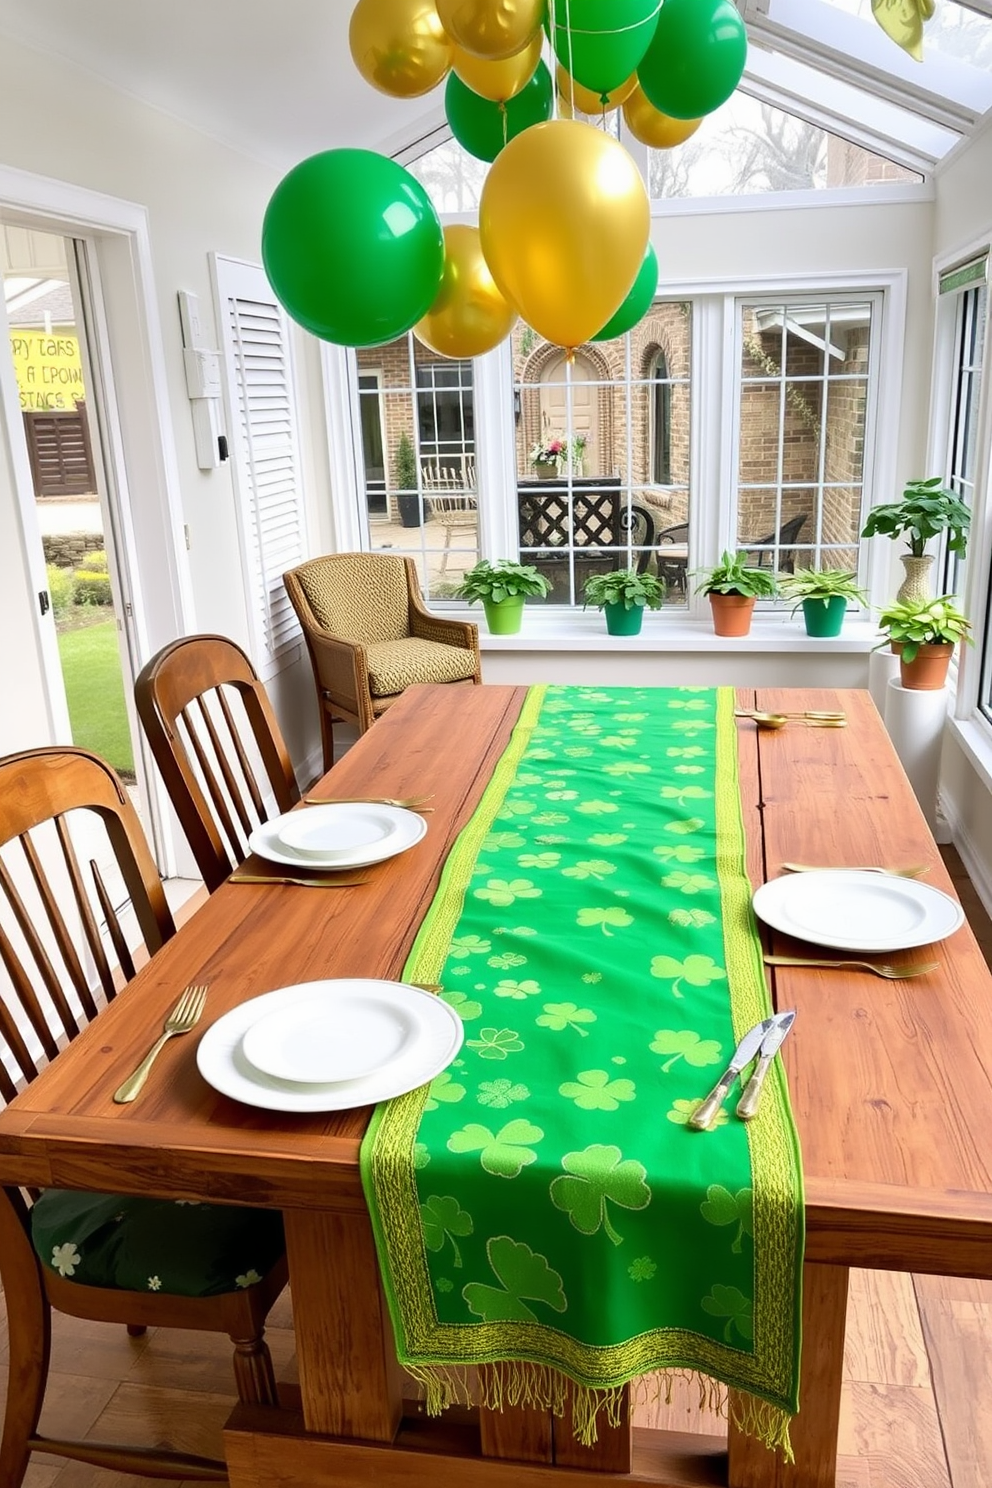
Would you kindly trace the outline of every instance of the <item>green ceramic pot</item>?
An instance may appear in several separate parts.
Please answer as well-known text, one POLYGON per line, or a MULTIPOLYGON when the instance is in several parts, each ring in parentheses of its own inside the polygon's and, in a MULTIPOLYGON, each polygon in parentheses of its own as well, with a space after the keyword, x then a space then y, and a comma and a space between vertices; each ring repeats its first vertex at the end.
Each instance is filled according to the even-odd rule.
POLYGON ((628 636, 640 633, 644 609, 643 604, 636 604, 628 610, 621 601, 620 603, 605 603, 604 610, 608 634, 619 636, 628 636))
POLYGON ((824 638, 838 636, 841 631, 847 607, 847 599, 840 595, 831 597, 825 602, 821 599, 810 598, 802 601, 807 634, 812 637, 824 638))
POLYGON ((483 602, 489 633, 496 635, 516 634, 520 631, 525 600, 523 595, 509 597, 499 602, 484 600, 483 602))

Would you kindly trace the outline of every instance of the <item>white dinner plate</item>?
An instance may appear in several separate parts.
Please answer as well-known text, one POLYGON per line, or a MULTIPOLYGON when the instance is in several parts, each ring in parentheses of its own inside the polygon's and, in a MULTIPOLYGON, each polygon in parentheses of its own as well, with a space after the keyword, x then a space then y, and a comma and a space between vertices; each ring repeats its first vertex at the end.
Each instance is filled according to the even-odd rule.
POLYGON ((278 819, 277 844, 290 852, 321 861, 379 847, 400 830, 400 823, 396 810, 381 804, 337 802, 289 812, 278 819))
POLYGON ((393 828, 385 835, 380 835, 347 848, 335 848, 327 852, 298 850, 285 841, 284 835, 290 816, 296 821, 327 810, 323 805, 300 809, 269 820, 254 829, 248 839, 249 850, 270 861, 297 868, 330 868, 361 867, 385 860, 404 851, 421 840, 427 831, 427 822, 423 817, 404 808, 376 807, 382 821, 388 820, 393 828))
POLYGON ((938 889, 915 880, 854 870, 824 870, 783 876, 763 884, 753 895, 754 912, 767 924, 794 937, 825 947, 853 950, 890 951, 935 943, 945 938, 962 926, 965 916, 958 902, 938 889))
POLYGON ((400 1095, 431 1080, 451 1063, 461 1046, 464 1035, 463 1023, 454 1009, 438 997, 412 985, 368 980, 310 982, 279 989, 250 1000, 222 1016, 201 1036, 197 1051, 197 1064, 203 1078, 217 1091, 250 1106, 285 1112, 319 1112, 359 1107, 400 1095), (358 988, 367 988, 370 995, 383 995, 383 988, 392 988, 408 1010, 412 1033, 398 1053, 375 1070, 349 1080, 307 1085, 263 1073, 248 1060, 243 1047, 244 1036, 264 1017, 326 995, 330 1004, 341 987, 349 988, 352 996, 358 988))
POLYGON ((277 1007, 254 1022, 243 1035, 242 1050, 249 1063, 264 1074, 299 1083, 322 1084, 357 1079, 378 1070, 398 1056, 420 1032, 417 1020, 412 1016, 407 988, 388 983, 342 981, 321 989, 315 996, 277 1007))

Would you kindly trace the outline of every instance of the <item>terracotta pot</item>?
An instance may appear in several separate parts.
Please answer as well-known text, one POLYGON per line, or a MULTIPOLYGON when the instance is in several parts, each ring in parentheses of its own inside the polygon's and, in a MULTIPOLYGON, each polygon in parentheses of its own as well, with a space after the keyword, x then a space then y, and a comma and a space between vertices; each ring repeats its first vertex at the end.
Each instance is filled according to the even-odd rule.
POLYGON ((749 634, 755 602, 755 597, 734 594, 710 593, 709 598, 712 612, 714 632, 718 635, 728 637, 739 637, 749 634))
POLYGON ((909 664, 900 656, 900 674, 902 686, 909 690, 938 690, 944 687, 954 647, 952 643, 925 643, 920 645, 917 655, 909 664))

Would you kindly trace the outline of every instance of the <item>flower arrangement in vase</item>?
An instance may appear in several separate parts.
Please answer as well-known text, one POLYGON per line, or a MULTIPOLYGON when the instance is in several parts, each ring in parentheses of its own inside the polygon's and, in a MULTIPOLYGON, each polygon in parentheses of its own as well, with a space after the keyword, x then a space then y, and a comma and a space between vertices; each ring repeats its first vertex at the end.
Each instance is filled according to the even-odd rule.
POLYGON ((582 474, 583 455, 587 440, 586 434, 577 433, 570 437, 547 433, 533 445, 529 453, 530 462, 541 476, 566 473, 577 476, 582 474))

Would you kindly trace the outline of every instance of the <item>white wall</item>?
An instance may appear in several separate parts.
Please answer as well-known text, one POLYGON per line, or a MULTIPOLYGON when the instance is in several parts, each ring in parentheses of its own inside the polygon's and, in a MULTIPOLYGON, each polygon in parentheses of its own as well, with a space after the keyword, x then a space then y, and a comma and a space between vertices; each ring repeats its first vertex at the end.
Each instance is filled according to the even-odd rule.
MULTIPOLYGON (((43 57, 6 39, 0 51, 0 164, 143 205, 148 210, 156 299, 164 343, 172 440, 177 461, 183 520, 189 531, 189 550, 179 556, 188 566, 198 630, 223 632, 245 645, 248 634, 230 467, 203 473, 197 466, 183 370, 177 290, 196 292, 208 328, 214 321, 207 253, 215 251, 258 263, 261 220, 278 174, 101 82, 98 78, 50 55, 43 57)), ((294 759, 306 753, 317 727, 309 665, 305 659, 272 686, 294 759)), ((311 496, 311 528, 318 551, 327 530, 328 488, 322 435, 314 440, 309 426, 304 432, 304 452, 311 496)), ((10 628, 27 638, 33 596, 20 595, 5 585, 10 628)), ((301 351, 299 371, 304 399, 314 403, 313 384, 319 379, 315 343, 301 351)), ((0 474, 0 538, 5 548, 18 524, 4 476, 0 474)), ((41 715, 21 674, 19 689, 41 729, 41 715)), ((38 664, 30 653, 16 662, 21 672, 38 664)), ((153 636, 153 649, 168 637, 153 636)))

